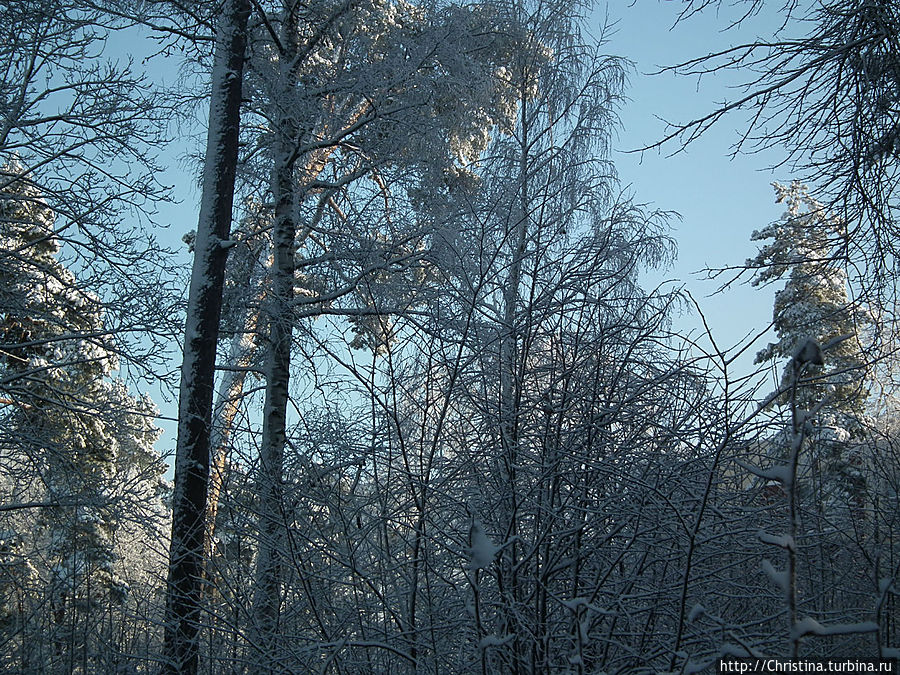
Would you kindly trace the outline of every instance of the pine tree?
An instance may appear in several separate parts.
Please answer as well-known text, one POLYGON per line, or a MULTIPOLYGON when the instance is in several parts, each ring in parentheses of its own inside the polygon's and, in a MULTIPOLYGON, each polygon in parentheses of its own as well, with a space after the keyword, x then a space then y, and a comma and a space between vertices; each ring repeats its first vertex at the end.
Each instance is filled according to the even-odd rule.
MULTIPOLYGON (((8 177, 16 176, 0 194, 0 338, 0 392, 3 435, 0 444, 3 498, 14 515, 8 523, 19 527, 18 535, 3 538, 11 544, 3 551, 7 559, 29 553, 41 580, 36 586, 46 599, 52 625, 53 657, 62 669, 92 663, 103 654, 90 646, 99 636, 97 618, 113 604, 123 603, 128 598, 129 584, 120 576, 116 546, 118 524, 125 509, 134 522, 143 523, 131 538, 139 542, 163 517, 159 479, 164 466, 152 446, 160 432, 154 426, 155 409, 149 399, 134 399, 121 381, 110 379, 118 363, 112 338, 104 326, 102 304, 96 296, 80 286, 74 274, 60 262, 61 247, 53 213, 40 199, 40 192, 21 172, 21 168, 11 163, 1 171, 8 177), (23 539, 31 542, 31 552, 21 543, 23 539)), ((131 561, 148 559, 145 551, 131 561)), ((16 559, 18 567, 28 562, 16 559)))
POLYGON ((756 363, 790 358, 784 369, 781 382, 782 395, 776 399, 781 406, 788 405, 794 377, 799 378, 794 403, 802 411, 809 412, 819 406, 815 419, 815 432, 810 438, 813 449, 812 464, 819 464, 824 487, 832 497, 845 504, 850 500, 860 506, 865 483, 860 469, 861 459, 853 449, 852 439, 860 435, 868 391, 865 381, 866 363, 860 340, 869 323, 864 313, 848 299, 847 273, 837 261, 835 250, 847 236, 845 222, 827 212, 824 206, 810 195, 807 186, 795 181, 789 186, 774 183, 778 202, 785 202, 788 208, 780 220, 752 234, 753 241, 770 240, 747 265, 756 271, 752 284, 756 286, 785 279, 785 286, 775 294, 773 325, 778 339, 756 354, 756 363), (808 363, 798 373, 798 367, 803 360, 798 352, 806 344, 825 345, 824 364, 808 363))
POLYGON ((169 566, 166 600, 165 671, 173 673, 196 673, 199 662, 198 642, 201 589, 206 543, 207 500, 210 482, 210 460, 216 352, 221 314, 226 260, 231 243, 230 237, 241 118, 240 113, 250 3, 245 0, 232 0, 225 3, 218 17, 214 63, 211 75, 211 97, 201 205, 194 247, 194 259, 187 305, 184 357, 182 362, 169 566))

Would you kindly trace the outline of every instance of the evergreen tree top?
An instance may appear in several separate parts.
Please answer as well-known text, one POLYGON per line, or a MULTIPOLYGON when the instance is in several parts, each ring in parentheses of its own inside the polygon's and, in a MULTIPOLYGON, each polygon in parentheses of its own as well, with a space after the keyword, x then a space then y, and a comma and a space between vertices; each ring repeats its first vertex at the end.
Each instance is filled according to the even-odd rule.
POLYGON ((756 271, 751 284, 760 285, 784 279, 784 287, 776 292, 773 310, 773 326, 777 338, 756 355, 756 363, 780 359, 790 359, 783 373, 782 386, 786 390, 795 374, 795 359, 799 349, 811 341, 819 345, 831 345, 823 355, 824 364, 810 362, 803 365, 804 376, 817 376, 814 382, 804 387, 800 406, 808 409, 827 394, 830 398, 829 410, 851 418, 862 414, 867 393, 863 380, 866 364, 860 341, 870 323, 865 313, 849 299, 847 275, 834 252, 846 234, 846 226, 809 193, 808 187, 794 180, 789 186, 774 183, 777 201, 786 203, 787 208, 781 219, 753 233, 752 241, 766 241, 756 257, 747 261, 747 266, 756 271), (853 338, 836 340, 849 334, 853 338))

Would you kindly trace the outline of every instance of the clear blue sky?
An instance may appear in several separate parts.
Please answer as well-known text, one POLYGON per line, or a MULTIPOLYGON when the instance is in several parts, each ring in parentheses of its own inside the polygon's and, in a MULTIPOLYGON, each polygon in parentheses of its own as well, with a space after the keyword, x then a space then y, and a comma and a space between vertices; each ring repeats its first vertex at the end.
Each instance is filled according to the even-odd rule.
MULTIPOLYGON (((622 181, 632 186, 638 202, 650 202, 660 209, 677 211, 683 219, 673 222, 679 253, 678 261, 667 277, 681 281, 700 302, 718 340, 727 346, 736 343, 748 333, 765 327, 771 319, 774 288, 759 289, 743 286, 710 298, 718 284, 703 281, 695 272, 704 268, 737 265, 756 254, 757 244, 750 241, 751 232, 779 218, 784 208, 775 204, 771 181, 789 182, 794 177, 786 169, 764 170, 784 159, 776 150, 731 158, 732 148, 747 117, 737 113, 677 155, 670 156, 680 148, 675 144, 639 155, 624 152, 650 144, 663 136, 668 121, 686 121, 712 109, 716 102, 735 99, 737 80, 733 76, 698 79, 667 74, 649 75, 662 67, 764 35, 769 35, 780 23, 777 11, 756 17, 737 30, 723 31, 735 13, 709 11, 672 28, 682 3, 669 0, 612 0, 606 7, 608 20, 616 24, 607 44, 609 53, 627 56, 635 65, 628 94, 630 101, 621 112, 622 125, 615 160, 622 181)), ((688 317, 680 323, 686 330, 697 326, 697 321, 688 317)), ((738 366, 749 370, 752 358, 739 361, 738 366)), ((598 9, 598 22, 604 17, 598 9)))

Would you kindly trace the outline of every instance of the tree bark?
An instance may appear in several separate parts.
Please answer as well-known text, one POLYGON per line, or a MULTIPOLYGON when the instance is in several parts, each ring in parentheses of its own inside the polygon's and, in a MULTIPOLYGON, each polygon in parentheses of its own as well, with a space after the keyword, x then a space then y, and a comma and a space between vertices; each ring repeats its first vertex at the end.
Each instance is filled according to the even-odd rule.
POLYGON ((513 643, 512 672, 518 673, 523 662, 524 645, 518 637, 516 608, 520 601, 518 546, 516 542, 518 536, 519 502, 517 468, 519 461, 519 417, 520 411, 519 344, 522 328, 518 314, 520 287, 522 280, 522 267, 526 254, 530 201, 528 189, 530 152, 528 95, 524 88, 528 75, 526 66, 521 65, 522 89, 519 102, 520 127, 517 208, 517 217, 509 234, 511 259, 502 295, 502 321, 500 341, 500 385, 499 418, 503 480, 506 493, 502 495, 502 535, 509 544, 500 552, 501 568, 500 582, 505 604, 503 611, 504 632, 517 635, 513 643))
MULTIPOLYGON (((257 645, 268 658, 277 659, 275 642, 278 626, 282 567, 280 560, 284 530, 282 485, 292 339, 295 260, 296 221, 293 206, 298 184, 295 174, 298 128, 287 103, 292 95, 298 50, 297 7, 284 7, 281 60, 284 68, 280 81, 285 93, 273 102, 283 108, 278 118, 272 182, 272 190, 275 204, 275 219, 273 231, 274 257, 272 268, 272 297, 267 305, 269 337, 266 365, 266 384, 263 427, 257 488, 259 502, 258 533, 259 538, 253 608, 257 645)), ((260 672, 272 672, 273 664, 260 663, 260 672)))
POLYGON ((224 284, 224 275, 231 224, 238 149, 243 72, 250 7, 248 0, 228 0, 221 15, 216 44, 203 188, 187 312, 179 407, 179 419, 175 466, 175 482, 166 607, 164 673, 192 674, 197 672, 199 661, 198 636, 200 624, 207 496, 209 481, 210 440, 216 352, 224 284))
MULTIPOLYGON (((217 399, 214 406, 210 446, 211 467, 207 503, 207 517, 205 554, 210 561, 215 552, 215 537, 219 503, 230 456, 230 448, 236 420, 240 412, 245 389, 246 379, 254 362, 259 346, 256 335, 259 328, 260 310, 247 306, 240 333, 232 340, 226 362, 235 365, 236 369, 226 372, 220 381, 217 399)), ((250 273, 249 288, 263 288, 264 265, 260 264, 250 273)), ((262 290, 256 298, 258 307, 264 301, 262 290)), ((207 568, 207 580, 210 581, 210 570, 207 568)))

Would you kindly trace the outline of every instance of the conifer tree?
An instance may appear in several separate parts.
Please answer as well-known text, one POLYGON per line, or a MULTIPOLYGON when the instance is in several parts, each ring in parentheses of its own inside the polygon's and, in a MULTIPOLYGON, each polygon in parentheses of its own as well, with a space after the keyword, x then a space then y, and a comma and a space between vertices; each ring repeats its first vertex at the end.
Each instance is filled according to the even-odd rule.
MULTIPOLYGON (((97 615, 128 598, 129 584, 120 575, 116 545, 118 524, 127 505, 132 522, 143 524, 132 530, 131 541, 144 542, 148 526, 155 535, 163 518, 160 477, 164 466, 152 447, 159 433, 153 424, 155 409, 149 399, 134 399, 121 381, 110 379, 118 364, 112 339, 104 325, 102 305, 59 260, 61 248, 53 212, 40 200, 40 192, 14 164, 5 166, 3 174, 20 176, 0 192, 0 339, 0 391, 2 424, 0 474, 4 502, 13 530, 4 553, 15 558, 30 580, 39 575, 31 594, 39 593, 47 602, 32 598, 50 620, 53 663, 63 669, 80 665, 101 669, 102 650, 91 646, 100 636, 97 615)), ((132 562, 148 558, 146 550, 132 557, 132 562)))
POLYGON ((846 504, 848 499, 861 506, 864 483, 860 469, 861 459, 852 449, 851 439, 860 436, 867 392, 865 381, 866 363, 860 340, 868 324, 865 314, 849 300, 846 273, 833 253, 847 235, 845 222, 828 212, 824 205, 811 196, 806 186, 796 181, 787 186, 774 183, 778 202, 786 202, 787 210, 779 221, 753 233, 753 241, 768 241, 746 265, 756 270, 753 286, 785 279, 785 286, 776 293, 773 314, 773 325, 778 339, 756 354, 756 363, 789 358, 783 372, 779 405, 789 405, 793 378, 799 377, 794 405, 807 412, 819 407, 815 419, 816 432, 810 439, 814 448, 812 462, 820 465, 821 477, 830 495, 846 504), (810 341, 825 348, 823 364, 807 363, 797 372, 802 359, 797 351, 810 341))

